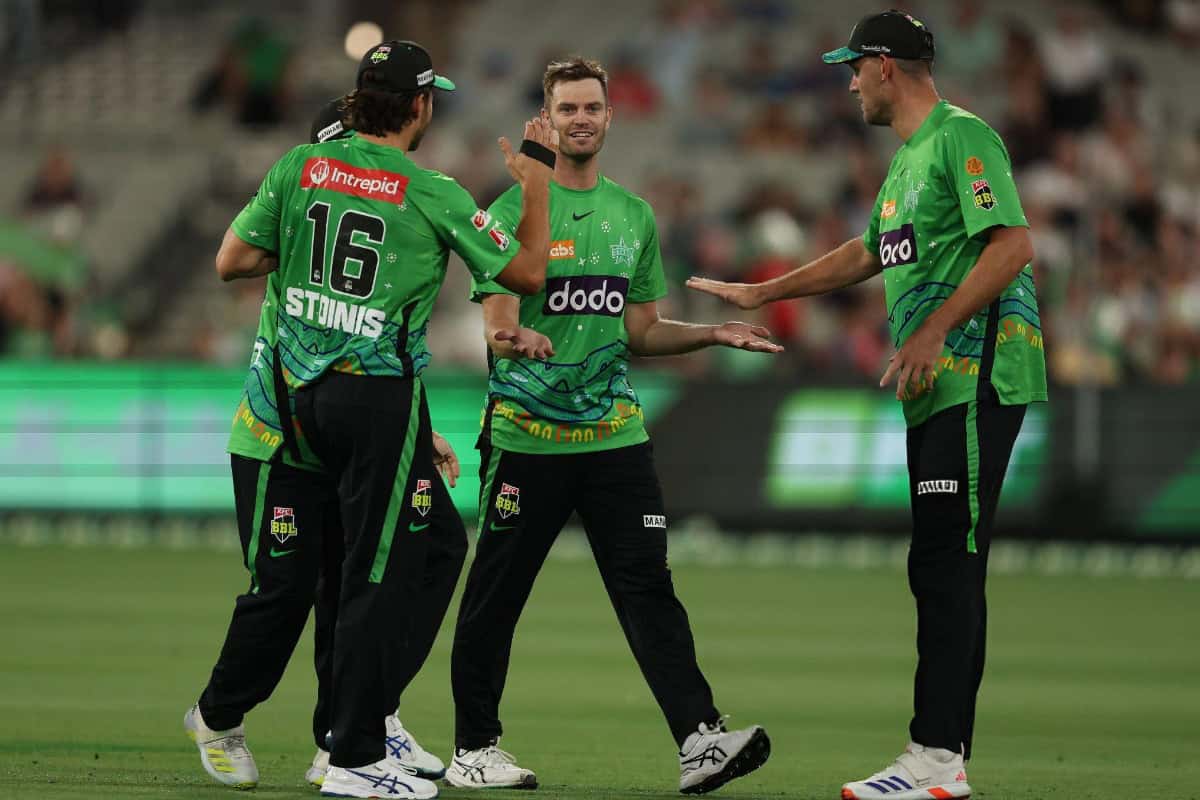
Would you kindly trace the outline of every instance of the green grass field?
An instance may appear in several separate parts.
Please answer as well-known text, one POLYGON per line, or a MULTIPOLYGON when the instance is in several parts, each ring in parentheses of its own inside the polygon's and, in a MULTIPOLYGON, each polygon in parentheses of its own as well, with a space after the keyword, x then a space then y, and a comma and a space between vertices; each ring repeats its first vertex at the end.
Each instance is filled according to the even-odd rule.
MULTIPOLYGON (((0 798, 232 798, 235 792, 212 785, 180 727, 181 717, 207 680, 235 595, 246 581, 236 555, 204 551, 0 547, 0 798)), ((971 780, 978 798, 1200 798, 1200 581, 993 576, 990 586, 992 629, 971 780)), ((677 587, 690 612, 703 665, 722 709, 736 726, 759 722, 771 732, 774 754, 762 770, 719 791, 716 796, 836 800, 840 784, 878 769, 906 743, 915 624, 902 572, 685 565, 676 568, 677 587)), ((676 798, 677 766, 673 744, 629 654, 591 564, 551 561, 542 575, 518 634, 503 712, 507 730, 503 745, 540 774, 540 798, 676 798)), ((314 685, 307 636, 275 696, 248 718, 249 740, 262 774, 258 798, 314 797, 302 777, 313 751, 308 731, 314 685)), ((443 632, 428 665, 404 699, 401 717, 427 747, 446 757, 453 733, 448 673, 448 631, 443 632)), ((467 791, 444 789, 443 798, 468 797, 467 791)))

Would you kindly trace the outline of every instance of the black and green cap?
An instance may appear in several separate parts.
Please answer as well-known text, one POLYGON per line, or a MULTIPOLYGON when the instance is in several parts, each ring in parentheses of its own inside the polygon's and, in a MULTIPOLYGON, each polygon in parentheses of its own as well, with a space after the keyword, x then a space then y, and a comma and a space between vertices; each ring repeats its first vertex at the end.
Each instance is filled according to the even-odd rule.
POLYGON ((316 144, 344 138, 352 134, 353 130, 345 126, 342 116, 342 109, 346 98, 340 97, 329 101, 323 106, 314 119, 310 128, 310 143, 316 144))
POLYGON ((430 87, 452 92, 456 87, 454 83, 445 77, 435 74, 430 56, 426 50, 414 41, 390 40, 370 48, 361 60, 357 73, 356 88, 396 93, 416 91, 430 87))
POLYGON ((823 54, 822 61, 827 64, 849 63, 865 56, 882 55, 903 59, 933 61, 935 53, 933 34, 925 24, 903 11, 892 9, 884 12, 866 16, 857 23, 852 31, 847 46, 823 54))

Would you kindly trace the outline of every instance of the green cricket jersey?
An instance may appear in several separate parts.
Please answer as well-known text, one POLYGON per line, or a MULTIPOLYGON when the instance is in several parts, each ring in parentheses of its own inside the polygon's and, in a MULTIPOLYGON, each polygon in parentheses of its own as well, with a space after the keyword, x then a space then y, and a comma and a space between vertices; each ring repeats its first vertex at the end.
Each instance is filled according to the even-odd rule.
MULTIPOLYGON (((490 436, 494 447, 522 453, 575 453, 610 449, 646 442, 643 412, 628 377, 629 353, 624 317, 626 303, 649 303, 666 295, 666 287, 655 219, 648 203, 602 175, 594 188, 579 192, 551 182, 550 201, 551 246, 544 291, 520 299, 520 324, 546 335, 556 348, 552 360, 496 359, 490 372, 485 425, 490 414, 490 436)), ((518 224, 521 208, 521 187, 513 186, 488 209, 489 214, 510 228, 518 224)), ((492 281, 474 281, 471 295, 478 301, 486 294, 511 293, 492 281)))
MULTIPOLYGON (((909 140, 895 153, 863 239, 867 249, 878 254, 882 264, 889 324, 894 344, 898 349, 925 318, 956 290, 976 263, 988 240, 988 230, 994 226, 1027 227, 1012 174, 1009 156, 999 136, 977 116, 941 100, 909 140)), ((1041 326, 1031 265, 1027 265, 997 300, 998 318, 989 321, 988 307, 949 334, 937 370, 934 388, 904 402, 905 421, 911 428, 944 408, 974 400, 984 353, 995 342, 991 381, 1005 406, 1047 400, 1046 374, 1041 326)))
POLYGON ((280 268, 270 276, 250 367, 228 447, 230 452, 262 460, 270 459, 283 441, 273 383, 274 353, 278 351, 282 375, 290 390, 312 383, 328 369, 370 376, 418 376, 430 359, 424 340, 429 316, 444 277, 450 249, 460 254, 476 280, 489 281, 505 268, 520 247, 501 221, 493 221, 451 177, 417 167, 401 150, 354 137, 295 147, 271 168, 256 195, 231 224, 242 240, 278 254, 280 268))

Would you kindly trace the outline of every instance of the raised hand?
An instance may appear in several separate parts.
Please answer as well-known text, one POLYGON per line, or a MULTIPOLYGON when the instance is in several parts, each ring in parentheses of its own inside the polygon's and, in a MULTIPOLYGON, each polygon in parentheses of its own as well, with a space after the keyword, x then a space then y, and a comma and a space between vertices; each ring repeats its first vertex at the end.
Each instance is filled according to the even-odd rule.
MULTIPOLYGON (((548 180, 554 171, 542 162, 514 150, 506 137, 500 137, 498 143, 504 157, 506 168, 515 181, 522 184, 536 175, 548 180)), ((557 155, 559 134, 549 121, 539 116, 531 119, 525 123, 523 138, 532 141, 549 149, 557 155)))
POLYGON ((493 335, 494 339, 499 342, 510 342, 513 350, 524 357, 542 360, 554 355, 554 348, 548 337, 529 328, 519 327, 496 331, 493 335))
POLYGON ((778 353, 785 349, 780 345, 769 341, 770 331, 765 327, 737 321, 731 321, 723 324, 714 329, 713 336, 716 344, 734 348, 757 352, 778 353))

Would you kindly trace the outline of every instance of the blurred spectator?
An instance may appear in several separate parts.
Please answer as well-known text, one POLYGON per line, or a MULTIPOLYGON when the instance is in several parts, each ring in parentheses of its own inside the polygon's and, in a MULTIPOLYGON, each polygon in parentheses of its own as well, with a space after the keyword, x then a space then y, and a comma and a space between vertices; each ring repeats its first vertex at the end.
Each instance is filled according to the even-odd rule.
POLYGON ((1024 202, 1039 204, 1049 209, 1055 224, 1072 230, 1082 221, 1086 207, 1093 201, 1089 184, 1082 167, 1078 139, 1070 133, 1059 133, 1054 140, 1052 161, 1037 164, 1018 177, 1024 202))
POLYGON ((807 147, 807 134, 804 128, 793 121, 788 105, 781 102, 771 102, 755 114, 746 124, 740 138, 741 145, 748 150, 763 152, 802 153, 807 147))
POLYGON ((732 93, 724 82, 720 73, 712 69, 702 72, 691 88, 691 99, 687 121, 680 132, 678 141, 685 146, 719 148, 732 144, 736 137, 736 126, 732 114, 732 93))
POLYGON ((658 18, 655 25, 647 26, 649 35, 644 50, 648 55, 651 76, 661 95, 670 103, 683 106, 687 103, 689 91, 696 75, 697 67, 704 45, 704 35, 709 24, 718 14, 713 3, 694 0, 660 0, 658 18))
POLYGON ((1102 105, 1102 83, 1109 61, 1107 48, 1094 26, 1091 16, 1079 7, 1068 6, 1057 11, 1055 27, 1043 35, 1039 43, 1041 58, 1045 68, 1047 99, 1050 123, 1053 128, 1075 131, 1091 127, 1100 120, 1102 105))
POLYGON ((18 65, 33 60, 38 53, 41 40, 42 13, 40 0, 7 0, 0 8, 0 61, 10 65, 18 65))
POLYGON ((1200 44, 1200 0, 1168 0, 1166 7, 1166 19, 1169 30, 1178 44, 1183 47, 1195 47, 1200 44))
POLYGON ((653 115, 657 112, 660 101, 660 92, 650 79, 634 54, 627 50, 617 54, 609 67, 609 82, 608 89, 610 102, 619 114, 626 119, 636 119, 653 115))
POLYGON ((988 18, 984 11, 984 5, 978 0, 960 0, 955 3, 950 23, 941 30, 936 30, 937 42, 937 72, 949 77, 955 86, 969 90, 976 80, 982 78, 986 79, 993 75, 1003 55, 1005 42, 1002 29, 996 20, 988 18))
POLYGON ((795 79, 791 72, 778 63, 773 44, 768 36, 762 35, 746 41, 741 65, 729 75, 728 81, 730 85, 754 95, 773 100, 785 100, 795 89, 795 79))
POLYGON ((49 151, 34 177, 26 196, 24 212, 25 219, 38 230, 55 242, 68 243, 77 240, 83 229, 84 195, 71 154, 63 147, 54 147, 49 151))
POLYGON ((240 22, 231 38, 223 47, 216 64, 203 79, 192 99, 193 108, 202 112, 221 100, 231 106, 238 123, 251 127, 276 125, 286 117, 291 101, 290 72, 293 54, 291 46, 259 17, 247 17, 240 22))

